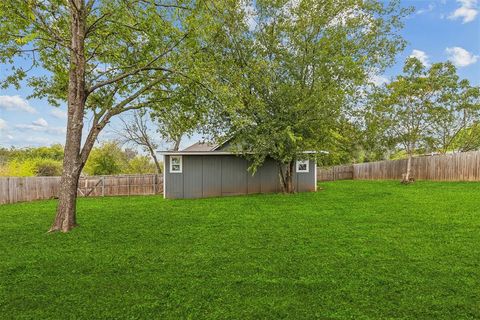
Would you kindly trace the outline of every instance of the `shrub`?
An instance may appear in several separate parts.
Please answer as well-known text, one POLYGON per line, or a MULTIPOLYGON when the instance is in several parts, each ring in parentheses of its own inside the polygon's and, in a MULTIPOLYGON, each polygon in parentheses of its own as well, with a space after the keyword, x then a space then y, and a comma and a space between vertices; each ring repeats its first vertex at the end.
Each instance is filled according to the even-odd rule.
POLYGON ((154 173, 156 172, 156 168, 153 162, 152 162, 148 156, 142 156, 138 155, 129 161, 127 173, 134 174, 145 174, 154 173))
POLYGON ((35 175, 38 176, 60 176, 62 173, 62 165, 61 161, 49 159, 37 159, 36 163, 35 164, 35 175))

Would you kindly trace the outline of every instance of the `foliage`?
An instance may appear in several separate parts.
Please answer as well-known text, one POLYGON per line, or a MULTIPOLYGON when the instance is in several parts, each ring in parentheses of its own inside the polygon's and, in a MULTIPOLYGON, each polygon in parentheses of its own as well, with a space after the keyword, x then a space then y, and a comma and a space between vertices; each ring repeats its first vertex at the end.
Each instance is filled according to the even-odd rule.
POLYGON ((150 157, 146 156, 138 155, 128 161, 128 165, 126 169, 123 173, 140 174, 152 174, 157 172, 155 164, 151 161, 150 157))
MULTIPOLYGON (((133 145, 141 148, 150 155, 151 158, 154 162, 157 173, 161 173, 161 166, 156 153, 159 145, 147 122, 147 118, 144 111, 135 111, 132 118, 130 120, 120 119, 123 125, 121 129, 117 133, 121 138, 121 142, 125 145, 133 145)), ((141 168, 137 168, 142 172, 141 168)))
POLYGON ((302 152, 307 150, 328 151, 334 149, 342 133, 340 124, 345 119, 344 112, 351 98, 374 70, 381 70, 392 63, 396 53, 404 47, 404 42, 397 32, 402 26, 401 20, 410 10, 399 8, 398 2, 385 3, 378 1, 347 1, 337 2, 305 0, 296 2, 290 1, 250 1, 247 6, 221 7, 219 11, 224 10, 229 12, 228 18, 223 23, 224 36, 212 41, 209 53, 216 58, 217 64, 214 69, 221 81, 228 83, 234 95, 229 106, 223 115, 228 128, 228 136, 232 137, 238 150, 253 161, 252 171, 270 155, 281 164, 290 165, 295 159, 306 157, 302 152))
POLYGON ((19 177, 32 176, 57 176, 61 175, 62 171, 62 165, 61 161, 47 158, 14 158, 8 161, 7 163, 0 167, 0 176, 15 176, 19 177))
POLYGON ((320 184, 322 192, 290 195, 263 195, 175 201, 163 200, 161 196, 88 198, 79 199, 79 227, 70 234, 47 234, 43 231, 49 224, 56 201, 42 201, 0 206, 0 284, 0 314, 3 319, 63 319, 68 308, 68 318, 77 319, 405 319, 480 319, 479 296, 480 216, 478 212, 479 183, 421 182, 405 187, 390 181, 339 181, 320 184))
POLYGON ((19 160, 39 158, 44 159, 50 159, 60 161, 63 159, 63 146, 60 144, 54 144, 50 146, 33 147, 23 148, 17 148, 13 147, 9 149, 7 148, 0 148, 0 164, 14 159, 19 160))
POLYGON ((134 174, 155 173, 156 169, 155 165, 148 156, 138 155, 137 152, 131 149, 122 149, 121 144, 116 141, 105 141, 99 146, 94 148, 88 161, 84 169, 84 173, 90 175, 104 175, 127 174, 134 174))
POLYGON ((60 176, 62 173, 62 162, 57 160, 47 159, 39 159, 35 164, 35 175, 38 176, 60 176))
POLYGON ((410 58, 405 61, 404 74, 397 76, 394 81, 378 89, 372 94, 371 109, 365 114, 370 131, 383 136, 385 141, 394 142, 393 146, 400 145, 407 155, 411 155, 417 152, 441 152, 471 150, 478 144, 472 142, 479 139, 477 125, 480 120, 480 87, 471 87, 467 80, 459 80, 455 67, 450 62, 433 64, 429 69, 416 58, 410 58))
POLYGON ((109 141, 101 144, 100 146, 93 149, 90 156, 84 169, 84 173, 91 175, 109 175, 120 174, 126 169, 128 161, 129 160, 127 154, 124 153, 119 143, 113 141, 109 141))
POLYGON ((3 175, 8 176, 15 176, 20 177, 31 176, 35 176, 36 172, 35 171, 35 160, 33 159, 21 160, 14 159, 14 160, 8 162, 4 167, 5 167, 3 175))

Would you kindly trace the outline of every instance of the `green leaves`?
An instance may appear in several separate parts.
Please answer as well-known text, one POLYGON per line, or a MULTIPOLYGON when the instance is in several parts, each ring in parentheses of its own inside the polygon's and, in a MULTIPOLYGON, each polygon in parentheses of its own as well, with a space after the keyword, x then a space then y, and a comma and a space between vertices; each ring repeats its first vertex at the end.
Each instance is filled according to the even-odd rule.
POLYGON ((405 63, 403 75, 399 75, 395 80, 371 95, 372 107, 370 116, 378 130, 401 146, 409 154, 417 152, 434 152, 461 151, 468 150, 472 145, 470 137, 461 142, 458 137, 468 132, 478 133, 474 130, 468 130, 475 127, 480 120, 479 105, 480 91, 478 87, 470 87, 468 81, 460 80, 453 65, 449 62, 433 64, 428 70, 417 58, 408 58, 405 63))
POLYGON ((394 54, 403 47, 405 41, 396 33, 406 12, 395 3, 387 5, 376 1, 344 1, 335 3, 309 0, 294 2, 262 0, 246 3, 226 16, 218 14, 217 18, 222 20, 222 34, 210 39, 209 53, 215 58, 214 73, 220 81, 229 85, 228 89, 235 92, 236 102, 223 101, 226 105, 222 116, 228 125, 228 135, 233 137, 242 149, 237 150, 253 160, 255 165, 260 164, 269 155, 284 164, 303 156, 302 150, 334 150, 337 143, 342 143, 340 125, 345 120, 344 113, 348 107, 347 103, 363 83, 372 68, 380 70, 393 61, 394 54))

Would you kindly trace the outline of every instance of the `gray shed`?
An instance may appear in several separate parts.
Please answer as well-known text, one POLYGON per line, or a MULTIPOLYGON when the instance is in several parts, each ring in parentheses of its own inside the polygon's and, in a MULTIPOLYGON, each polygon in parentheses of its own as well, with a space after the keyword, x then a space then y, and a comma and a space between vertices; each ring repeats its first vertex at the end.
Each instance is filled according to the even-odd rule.
MULTIPOLYGON (((206 143, 197 143, 181 151, 168 151, 160 152, 164 157, 164 198, 196 198, 247 194, 281 192, 281 186, 278 171, 278 164, 273 160, 268 158, 253 176, 247 169, 251 164, 245 159, 228 150, 228 144, 218 146, 206 143)), ((303 161, 297 161, 293 178, 296 192, 316 191, 316 164, 314 160, 307 160, 303 161)))

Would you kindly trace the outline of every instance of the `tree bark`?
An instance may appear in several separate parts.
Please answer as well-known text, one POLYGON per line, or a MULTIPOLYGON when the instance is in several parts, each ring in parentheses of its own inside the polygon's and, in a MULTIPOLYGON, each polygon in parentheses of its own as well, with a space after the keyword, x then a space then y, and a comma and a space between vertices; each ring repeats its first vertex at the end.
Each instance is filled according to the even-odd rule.
POLYGON ((68 95, 68 114, 66 140, 65 144, 63 166, 63 172, 60 184, 59 198, 55 220, 49 231, 50 232, 57 231, 68 232, 77 225, 76 218, 76 205, 78 182, 83 165, 81 157, 81 145, 84 113, 86 98, 85 71, 86 62, 84 49, 86 18, 84 0, 70 0, 71 26, 71 47, 69 72, 68 95))
POLYGON ((411 183, 415 180, 414 179, 412 176, 411 169, 412 159, 413 157, 412 152, 409 152, 408 155, 406 172, 403 176, 402 183, 407 184, 411 183))
POLYGON ((294 161, 291 161, 285 165, 281 164, 279 164, 279 172, 280 180, 282 185, 282 189, 284 193, 294 193, 295 191, 293 181, 294 161))
POLYGON ((182 136, 178 137, 174 140, 174 142, 173 151, 178 151, 179 149, 182 137, 182 136))
POLYGON ((157 157, 154 149, 149 145, 148 148, 151 156, 153 160, 156 167, 156 170, 157 174, 160 174, 162 171, 160 164, 157 157))

